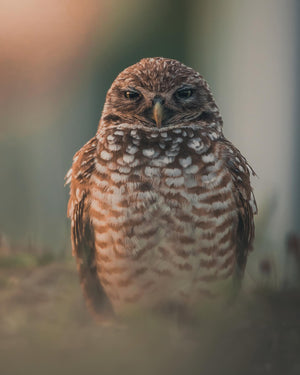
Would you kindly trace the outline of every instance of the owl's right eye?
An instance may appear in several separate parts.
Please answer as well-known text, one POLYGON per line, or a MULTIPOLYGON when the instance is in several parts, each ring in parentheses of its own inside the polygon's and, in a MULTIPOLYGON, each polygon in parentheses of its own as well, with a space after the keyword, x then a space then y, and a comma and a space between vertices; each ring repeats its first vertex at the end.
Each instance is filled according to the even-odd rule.
POLYGON ((140 93, 134 90, 128 90, 124 92, 124 93, 125 98, 132 100, 138 99, 141 95, 140 93))
POLYGON ((190 98, 193 94, 193 90, 190 88, 182 88, 178 90, 177 91, 175 94, 177 97, 177 98, 182 99, 186 99, 190 98))

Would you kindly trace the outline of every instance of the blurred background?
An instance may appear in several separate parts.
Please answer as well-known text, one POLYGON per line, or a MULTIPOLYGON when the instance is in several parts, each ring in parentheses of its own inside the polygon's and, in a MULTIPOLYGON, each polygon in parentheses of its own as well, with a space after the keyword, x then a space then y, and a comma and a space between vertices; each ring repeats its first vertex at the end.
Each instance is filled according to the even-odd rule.
POLYGON ((300 374, 300 368, 300 238, 300 125, 300 0, 0 0, 0 332, 0 374, 94 374, 97 368, 105 374, 233 374, 300 374), (256 221, 256 240, 246 268, 246 283, 249 293, 242 293, 238 303, 225 306, 217 317, 204 309, 202 319, 179 331, 170 317, 155 319, 148 316, 136 316, 130 330, 120 326, 105 327, 97 325, 87 312, 79 285, 75 262, 71 257, 69 221, 65 216, 69 190, 64 185, 64 177, 71 164, 74 153, 95 134, 107 91, 118 73, 142 57, 161 56, 177 59, 199 71, 209 82, 224 119, 224 133, 241 151, 259 176, 253 180, 259 211, 256 221))
POLYGON ((64 187, 64 176, 71 164, 73 155, 96 131, 107 89, 120 71, 144 57, 161 56, 177 59, 199 71, 209 82, 224 119, 224 133, 242 152, 259 176, 253 180, 259 211, 257 219, 257 249, 250 258, 263 259, 266 252, 279 265, 285 264, 286 235, 300 233, 300 202, 299 198, 300 170, 299 90, 300 58, 299 0, 226 0, 142 0, 51 0, 1 0, 0 5, 0 113, 0 236, 2 248, 21 246, 36 246, 55 253, 70 250, 69 223, 65 216, 69 189, 64 187))

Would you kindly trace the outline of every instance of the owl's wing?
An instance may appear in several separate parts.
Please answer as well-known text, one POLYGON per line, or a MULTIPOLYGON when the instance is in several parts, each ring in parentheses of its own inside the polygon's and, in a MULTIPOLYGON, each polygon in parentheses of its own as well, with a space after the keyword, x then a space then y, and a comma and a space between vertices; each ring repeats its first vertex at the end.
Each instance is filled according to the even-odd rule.
POLYGON ((223 142, 223 159, 224 157, 226 167, 231 175, 234 186, 234 195, 238 210, 237 246, 237 276, 241 276, 243 275, 246 264, 248 252, 252 249, 252 245, 254 238, 255 230, 253 217, 257 212, 257 207, 250 181, 250 175, 256 176, 254 171, 247 162, 238 149, 233 146, 228 140, 224 139, 223 142))
POLYGON ((109 301, 98 279, 95 260, 95 253, 94 234, 89 215, 89 181, 95 167, 95 154, 98 140, 94 137, 88 142, 74 155, 72 168, 68 172, 66 176, 66 184, 70 184, 70 197, 68 205, 68 216, 71 220, 71 235, 73 255, 76 255, 77 264, 81 285, 89 308, 96 316, 100 320, 105 320, 107 316, 111 315, 112 309, 109 301))

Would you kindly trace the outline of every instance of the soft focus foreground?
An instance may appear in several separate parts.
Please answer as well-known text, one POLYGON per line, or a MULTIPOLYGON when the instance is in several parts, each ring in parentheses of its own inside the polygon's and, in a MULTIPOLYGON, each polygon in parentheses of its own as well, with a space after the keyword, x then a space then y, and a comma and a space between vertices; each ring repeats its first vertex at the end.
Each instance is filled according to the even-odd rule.
POLYGON ((173 316, 136 316, 131 321, 117 322, 109 326, 103 326, 96 324, 86 310, 80 289, 74 262, 69 259, 51 260, 31 254, 26 257, 15 254, 8 257, 1 257, 0 300, 0 374, 90 374, 94 373, 115 374, 121 373, 126 374, 246 374, 299 374, 300 368, 299 352, 300 348, 300 297, 299 290, 274 292, 269 287, 261 285, 251 294, 242 294, 234 304, 230 304, 217 313, 204 312, 197 322, 177 322, 173 316))

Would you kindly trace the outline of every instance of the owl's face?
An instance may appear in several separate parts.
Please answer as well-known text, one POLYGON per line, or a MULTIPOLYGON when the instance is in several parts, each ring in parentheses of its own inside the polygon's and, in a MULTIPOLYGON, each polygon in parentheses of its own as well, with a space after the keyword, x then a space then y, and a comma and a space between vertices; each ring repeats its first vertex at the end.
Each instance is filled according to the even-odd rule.
POLYGON ((146 58, 134 65, 129 67, 119 74, 107 94, 106 100, 100 124, 100 126, 109 126, 123 123, 132 124, 141 124, 148 127, 166 127, 190 122, 204 124, 209 124, 219 119, 219 113, 216 104, 206 82, 200 74, 176 60, 161 58, 146 58))

